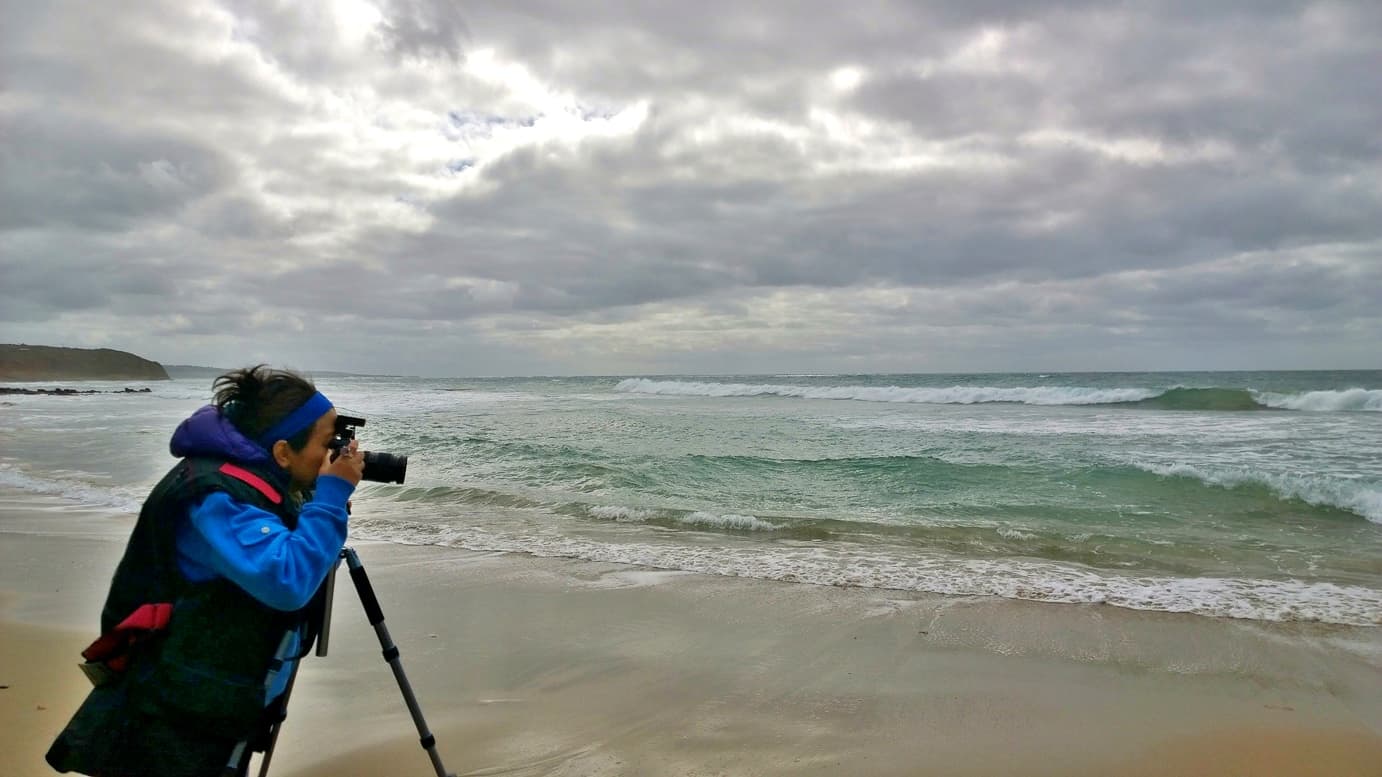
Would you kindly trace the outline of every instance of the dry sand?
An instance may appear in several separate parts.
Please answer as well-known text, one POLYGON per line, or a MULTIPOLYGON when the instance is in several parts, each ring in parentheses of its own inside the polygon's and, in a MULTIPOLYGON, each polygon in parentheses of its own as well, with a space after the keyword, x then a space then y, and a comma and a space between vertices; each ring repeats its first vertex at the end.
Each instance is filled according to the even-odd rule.
MULTIPOLYGON (((1266 624, 1160 613, 773 583, 652 571, 606 564, 369 543, 358 545, 448 770, 470 775, 1127 775, 1302 775, 1382 777, 1382 630, 1301 624, 1266 624)), ((91 640, 99 604, 132 519, 73 508, 56 499, 0 493, 0 591, 0 741, 0 777, 49 774, 40 756, 86 692, 76 655, 91 640)), ((338 585, 329 656, 306 661, 270 772, 286 777, 432 774, 392 676, 344 574, 338 585)))

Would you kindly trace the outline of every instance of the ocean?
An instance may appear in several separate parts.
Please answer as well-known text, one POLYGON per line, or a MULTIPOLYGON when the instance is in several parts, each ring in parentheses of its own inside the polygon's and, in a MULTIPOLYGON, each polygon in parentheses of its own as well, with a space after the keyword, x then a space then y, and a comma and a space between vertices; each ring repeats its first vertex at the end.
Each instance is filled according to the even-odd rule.
MULTIPOLYGON (((363 484, 355 496, 352 538, 610 562, 775 581, 1074 603, 1269 621, 1303 621, 1370 626, 1382 625, 1382 371, 934 375, 807 375, 501 378, 320 377, 317 383, 339 406, 369 419, 359 431, 362 448, 410 456, 405 485, 363 484)), ((90 390, 153 389, 148 394, 12 395, 0 400, 0 485, 131 513, 172 462, 166 443, 177 422, 211 398, 209 378, 147 383, 43 383, 90 390)))

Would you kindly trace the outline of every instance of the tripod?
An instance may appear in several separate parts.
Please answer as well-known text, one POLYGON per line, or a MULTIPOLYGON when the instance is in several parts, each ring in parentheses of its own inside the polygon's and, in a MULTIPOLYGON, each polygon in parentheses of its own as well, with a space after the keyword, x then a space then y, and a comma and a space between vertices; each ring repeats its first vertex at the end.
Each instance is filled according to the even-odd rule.
MULTIPOLYGON (((384 622, 384 614, 359 556, 353 548, 344 547, 324 582, 324 597, 319 633, 317 637, 316 656, 323 657, 327 655, 336 572, 340 561, 344 559, 370 625, 374 628, 382 649, 382 656, 391 668, 420 737, 420 744, 427 752, 437 777, 455 777, 445 770, 435 745, 435 738, 429 730, 412 688, 403 669, 399 650, 394 643, 384 622)), ((233 752, 225 773, 227 777, 242 775, 248 764, 249 741, 241 741, 233 752)), ((272 726, 259 771, 259 777, 266 777, 273 752, 284 718, 280 717, 272 726)), ((292 672, 279 702, 281 714, 285 716, 288 702, 301 660, 294 662, 292 672)), ((271 687, 280 669, 271 669, 265 687, 271 687)), ((280 650, 280 659, 289 645, 290 636, 286 634, 280 650)))

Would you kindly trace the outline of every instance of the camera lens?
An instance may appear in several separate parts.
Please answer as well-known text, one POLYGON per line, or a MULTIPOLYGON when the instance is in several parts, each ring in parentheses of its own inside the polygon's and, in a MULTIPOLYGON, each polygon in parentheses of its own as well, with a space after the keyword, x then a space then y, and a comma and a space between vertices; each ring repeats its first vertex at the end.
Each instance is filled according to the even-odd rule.
POLYGON ((407 456, 380 452, 366 451, 364 455, 364 467, 362 478, 368 481, 386 483, 392 482, 402 484, 406 476, 407 456))

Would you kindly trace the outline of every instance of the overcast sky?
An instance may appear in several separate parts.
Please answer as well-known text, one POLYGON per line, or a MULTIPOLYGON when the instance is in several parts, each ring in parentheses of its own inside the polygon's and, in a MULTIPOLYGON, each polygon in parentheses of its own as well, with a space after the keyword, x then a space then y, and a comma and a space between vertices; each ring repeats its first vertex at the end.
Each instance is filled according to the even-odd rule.
POLYGON ((738 2, 532 1, 461 3, 445 0, 0 2, 0 341, 126 349, 163 362, 231 366, 260 361, 301 368, 429 375, 1210 369, 1382 367, 1382 3, 1246 0, 1128 3, 1018 0, 738 2))

